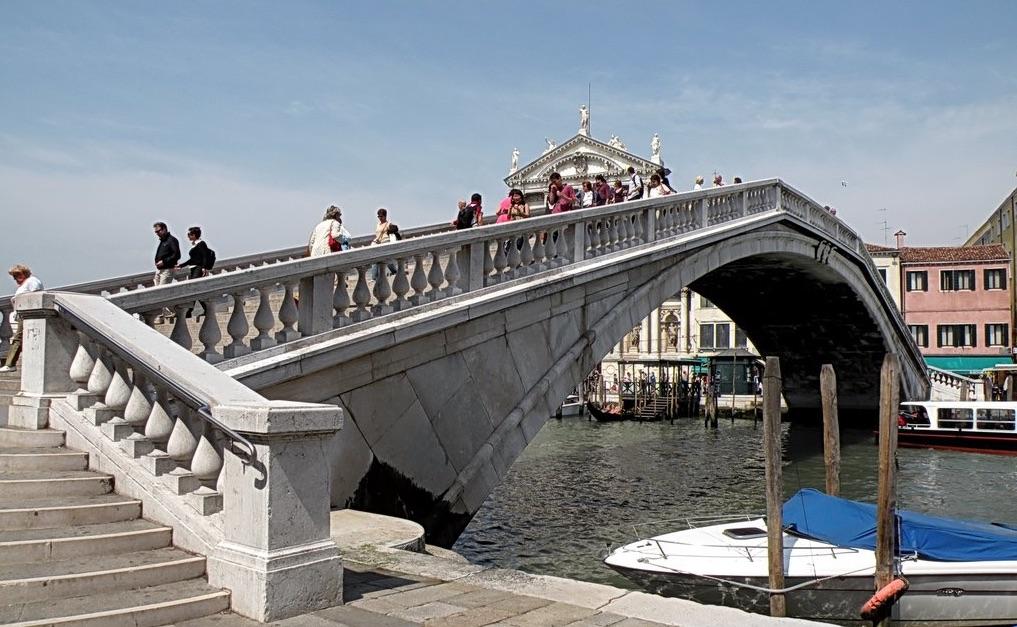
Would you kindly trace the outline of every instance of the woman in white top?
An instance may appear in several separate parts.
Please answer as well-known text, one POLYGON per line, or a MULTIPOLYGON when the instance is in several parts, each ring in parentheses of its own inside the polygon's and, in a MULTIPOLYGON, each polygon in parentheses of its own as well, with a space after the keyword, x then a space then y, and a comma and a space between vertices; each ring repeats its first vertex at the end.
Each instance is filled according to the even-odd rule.
POLYGON ((584 181, 582 184, 582 199, 581 206, 585 208, 594 207, 595 195, 591 181, 584 181))
POLYGON ((650 176, 649 192, 648 197, 652 198, 671 194, 673 191, 667 185, 662 182, 661 178, 657 173, 650 176))
POLYGON ((308 250, 309 257, 321 256, 349 248, 350 233, 342 226, 341 217, 341 211, 337 206, 333 205, 326 210, 322 220, 312 231, 309 239, 308 250), (329 234, 340 247, 333 249, 329 244, 329 234))

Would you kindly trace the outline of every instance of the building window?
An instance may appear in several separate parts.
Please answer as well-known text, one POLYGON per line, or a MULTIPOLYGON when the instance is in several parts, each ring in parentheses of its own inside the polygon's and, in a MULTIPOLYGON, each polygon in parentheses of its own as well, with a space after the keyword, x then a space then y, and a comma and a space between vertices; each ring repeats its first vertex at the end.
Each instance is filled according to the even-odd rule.
POLYGON ((715 306, 711 301, 704 296, 700 294, 700 308, 714 308, 715 306))
POLYGON ((929 346, 928 330, 928 325, 909 325, 908 328, 911 335, 915 342, 919 347, 926 348, 929 346))
POLYGON ((958 324, 956 325, 937 325, 938 339, 938 347, 976 347, 976 325, 970 324, 958 324))
POLYGON ((910 292, 913 291, 928 291, 928 275, 926 271, 910 271, 906 273, 906 290, 910 292))
POLYGON ((985 324, 985 346, 1008 346, 1008 324, 985 324))
POLYGON ((887 281, 887 273, 885 268, 878 268, 877 271, 884 282, 885 284, 887 281))
POLYGON ((1001 268, 999 269, 986 269, 984 272, 984 289, 989 290, 1001 290, 1006 288, 1006 269, 1001 268))
POLYGON ((723 349, 730 348, 731 344, 730 329, 731 324, 725 323, 705 323, 700 325, 700 349, 706 350, 723 349))
POLYGON ((714 332, 714 324, 700 324, 699 343, 701 349, 715 349, 714 332))
POLYGON ((746 334, 741 328, 736 326, 735 329, 735 348, 747 348, 748 343, 746 334))
POLYGON ((975 270, 944 270, 940 272, 941 284, 941 291, 952 291, 975 290, 975 270))

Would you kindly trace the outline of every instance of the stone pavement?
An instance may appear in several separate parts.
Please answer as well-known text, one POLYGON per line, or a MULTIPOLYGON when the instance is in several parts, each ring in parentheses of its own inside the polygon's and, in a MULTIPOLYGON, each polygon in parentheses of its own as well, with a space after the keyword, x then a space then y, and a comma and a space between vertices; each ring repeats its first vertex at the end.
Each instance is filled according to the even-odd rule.
MULTIPOLYGON (((345 572, 344 592, 346 604, 270 624, 282 627, 333 627, 337 625, 391 627, 427 626, 478 627, 483 625, 544 626, 588 626, 647 627, 662 624, 547 599, 484 588, 473 585, 391 572, 380 569, 347 564, 345 572)), ((177 627, 254 627, 263 624, 232 614, 221 614, 177 624, 177 627)))

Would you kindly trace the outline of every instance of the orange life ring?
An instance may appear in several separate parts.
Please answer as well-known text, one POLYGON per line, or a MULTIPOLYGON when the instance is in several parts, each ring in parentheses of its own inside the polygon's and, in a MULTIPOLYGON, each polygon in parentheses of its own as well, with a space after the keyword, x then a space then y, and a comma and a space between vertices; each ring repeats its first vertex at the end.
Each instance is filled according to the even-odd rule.
POLYGON ((876 620, 886 612, 909 588, 909 582, 903 578, 896 578, 875 593, 863 606, 860 613, 862 619, 867 620, 876 620))

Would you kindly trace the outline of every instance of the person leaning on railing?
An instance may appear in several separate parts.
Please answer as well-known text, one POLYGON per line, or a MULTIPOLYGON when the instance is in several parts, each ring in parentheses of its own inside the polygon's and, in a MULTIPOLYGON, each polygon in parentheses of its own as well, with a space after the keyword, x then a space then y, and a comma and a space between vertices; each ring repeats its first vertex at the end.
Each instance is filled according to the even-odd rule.
MULTIPOLYGON (((36 277, 32 276, 31 269, 24 265, 19 264, 12 267, 8 272, 18 286, 14 296, 29 292, 44 290, 42 282, 36 277)), ((19 318, 15 312, 11 312, 10 316, 13 332, 11 344, 6 357, 5 364, 0 368, 0 372, 13 371, 22 350, 22 331, 19 318)))

